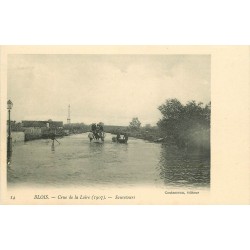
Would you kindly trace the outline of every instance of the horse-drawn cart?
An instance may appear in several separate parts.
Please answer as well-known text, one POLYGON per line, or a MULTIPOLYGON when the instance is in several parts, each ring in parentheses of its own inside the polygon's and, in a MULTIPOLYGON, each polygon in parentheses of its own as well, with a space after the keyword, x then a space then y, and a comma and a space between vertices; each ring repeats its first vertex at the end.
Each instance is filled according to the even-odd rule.
POLYGON ((100 132, 90 132, 88 135, 88 137, 91 143, 91 141, 98 142, 104 142, 105 134, 103 131, 98 131, 100 132))

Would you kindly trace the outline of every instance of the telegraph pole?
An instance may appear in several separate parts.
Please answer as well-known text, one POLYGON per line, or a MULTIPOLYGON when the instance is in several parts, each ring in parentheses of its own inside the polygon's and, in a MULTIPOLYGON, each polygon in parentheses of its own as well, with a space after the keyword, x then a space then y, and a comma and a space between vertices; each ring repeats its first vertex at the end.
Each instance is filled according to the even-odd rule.
POLYGON ((70 124, 71 123, 70 114, 70 105, 68 105, 68 113, 67 124, 70 124))
POLYGON ((7 103, 8 115, 8 131, 7 146, 7 159, 9 160, 12 154, 12 145, 11 130, 11 122, 10 113, 13 106, 13 104, 9 99, 7 103))

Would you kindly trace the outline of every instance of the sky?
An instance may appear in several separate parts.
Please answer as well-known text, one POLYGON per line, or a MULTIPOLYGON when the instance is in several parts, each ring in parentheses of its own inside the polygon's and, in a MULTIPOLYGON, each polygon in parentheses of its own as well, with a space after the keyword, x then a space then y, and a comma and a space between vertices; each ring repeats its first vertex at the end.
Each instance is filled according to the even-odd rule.
POLYGON ((101 121, 108 125, 122 125, 127 126, 133 117, 138 117, 143 125, 148 124, 155 125, 161 117, 158 107, 169 98, 176 98, 184 104, 191 100, 206 103, 210 101, 211 60, 210 55, 97 55, 41 54, 14 54, 8 56, 7 94, 9 99, 13 102, 12 119, 17 121, 26 120, 46 120, 50 119, 67 122, 68 107, 70 103, 71 123, 82 122, 88 124, 101 121))

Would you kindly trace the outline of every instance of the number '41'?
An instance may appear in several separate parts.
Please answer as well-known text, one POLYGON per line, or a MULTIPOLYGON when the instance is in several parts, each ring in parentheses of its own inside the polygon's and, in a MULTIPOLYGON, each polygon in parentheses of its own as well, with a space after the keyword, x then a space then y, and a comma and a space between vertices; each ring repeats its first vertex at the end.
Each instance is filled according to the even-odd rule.
POLYGON ((10 199, 15 200, 15 196, 10 196, 10 199))

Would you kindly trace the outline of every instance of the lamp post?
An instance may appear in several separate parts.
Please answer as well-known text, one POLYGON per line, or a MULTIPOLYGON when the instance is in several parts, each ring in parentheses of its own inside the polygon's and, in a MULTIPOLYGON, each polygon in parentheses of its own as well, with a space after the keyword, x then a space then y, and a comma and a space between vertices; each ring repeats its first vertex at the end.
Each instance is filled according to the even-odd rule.
POLYGON ((10 112, 13 106, 13 102, 12 104, 11 100, 8 100, 7 104, 8 114, 8 131, 7 146, 7 158, 9 159, 11 157, 12 151, 12 145, 11 130, 11 125, 10 112))

